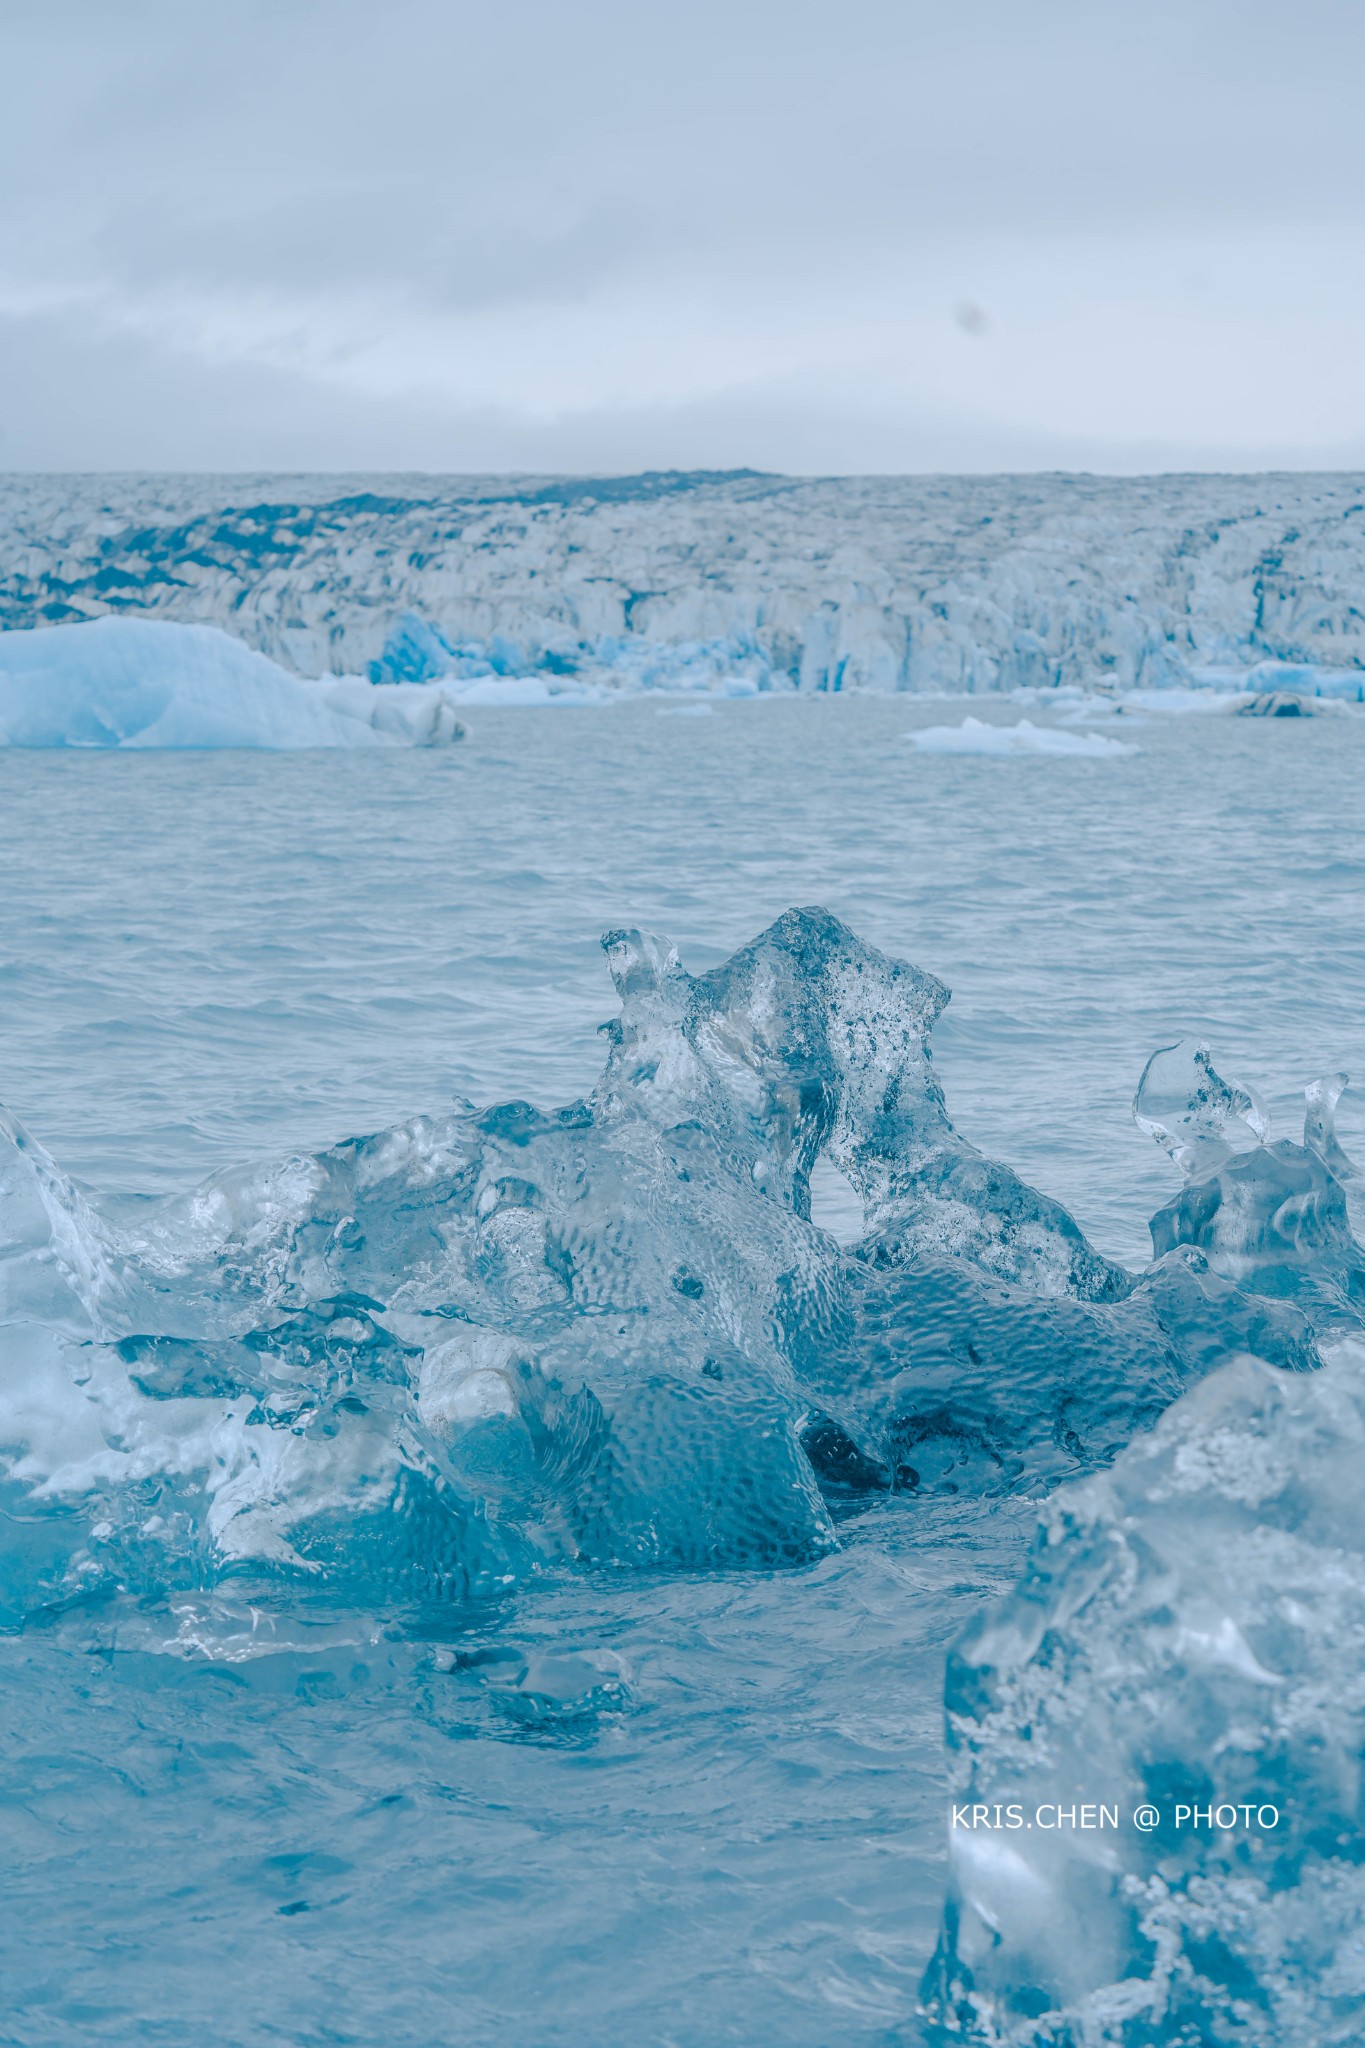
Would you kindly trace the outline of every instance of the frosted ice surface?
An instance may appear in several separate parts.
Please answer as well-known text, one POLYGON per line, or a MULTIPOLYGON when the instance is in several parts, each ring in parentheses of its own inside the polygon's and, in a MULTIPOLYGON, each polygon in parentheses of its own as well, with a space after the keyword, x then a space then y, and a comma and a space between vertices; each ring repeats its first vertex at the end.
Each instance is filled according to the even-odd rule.
POLYGON ((947 2036, 1012 2048, 1153 2048, 1156 2043, 1247 2044, 1247 2048, 1359 2042, 1365 2029, 1365 1835, 1359 1762, 1365 1737, 1365 1539, 1358 1507, 1365 1445, 1365 1351, 1348 1348, 1319 1373, 1292 1377, 1250 1356, 1225 1366, 1183 1397, 1104 1474, 1059 1492, 1047 1507, 1028 1571, 1014 1594, 970 1629, 949 1662, 948 1713, 960 1801, 1038 1812, 1106 1802, 1119 1811, 1116 1829, 953 1829, 951 1890, 939 1950, 925 1982, 926 2005, 947 2036), (1159 1817, 1149 1834, 1131 1820, 1144 1804, 1159 1817))
POLYGON ((106 617, 78 625, 0 633, 0 745, 36 748, 298 748, 442 744, 462 736, 450 694, 440 688, 400 687, 381 690, 357 677, 306 683, 215 627, 106 617))

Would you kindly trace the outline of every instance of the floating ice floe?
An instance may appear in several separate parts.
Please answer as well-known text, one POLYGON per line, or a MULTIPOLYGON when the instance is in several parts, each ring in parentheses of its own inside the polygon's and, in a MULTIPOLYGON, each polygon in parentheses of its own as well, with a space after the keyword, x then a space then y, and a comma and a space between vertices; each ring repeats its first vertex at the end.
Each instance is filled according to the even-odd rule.
POLYGON ((1227 1365, 1188 1393, 1106 1473, 1054 1495, 1018 1590, 970 1629, 949 1663, 949 1729, 961 1766, 949 1904, 924 1999, 943 2036, 1000 2048, 1142 2048, 1188 2042, 1219 2048, 1359 2043, 1365 2023, 1365 1841, 1360 1802, 1360 1754, 1365 1735, 1365 1532, 1358 1507, 1365 1446, 1365 1351, 1348 1346, 1320 1372, 1290 1376, 1251 1356, 1227 1365))
POLYGON ((925 1982, 925 2008, 944 2035, 998 2048, 1147 2048, 1184 2042, 1257 2048, 1360 2041, 1365 1995, 1360 1939, 1365 1897, 1360 1761, 1365 1718, 1365 1531, 1358 1509, 1365 1436, 1365 1348, 1359 1343, 1365 1252, 1352 1234, 1342 1182, 1353 1173, 1332 1126, 1345 1075, 1333 1073, 1308 1087, 1303 1143, 1270 1142, 1268 1113, 1253 1091, 1222 1079, 1203 1043, 1189 1040, 1154 1053, 1140 1082, 1133 1115, 1182 1171, 1186 1187, 1151 1220, 1157 1266, 1177 1256, 1206 1277, 1308 1314, 1327 1365, 1301 1376, 1269 1364, 1264 1336, 1247 1323, 1243 1352, 1191 1389, 1105 1473, 1058 1492, 1045 1508, 1029 1566, 1014 1593, 972 1625, 949 1661, 949 1740, 958 1760, 950 1887, 939 1948, 925 1982))
POLYGON ((437 686, 376 686, 359 677, 302 680, 215 627, 106 617, 89 622, 0 634, 0 746, 34 748, 205 749, 289 749, 436 745, 463 737, 451 693, 437 686))
POLYGON ((1006 756, 1029 754, 1097 758, 1116 756, 1139 751, 1134 745, 1098 734, 1064 731, 1051 727, 1036 727, 1027 717, 1009 725, 993 724, 967 716, 959 725, 927 727, 905 735, 917 750, 928 753, 1006 756))
POLYGON ((1251 1095, 1216 1081, 1203 1047, 1167 1048, 1144 1076, 1139 1115, 1186 1171, 1184 1191, 1153 1220, 1155 1261, 1138 1275, 1101 1256, 1061 1205, 970 1145, 948 1119, 928 1040, 948 992, 933 976, 876 952, 825 911, 790 911, 723 965, 692 976, 660 939, 621 930, 604 941, 621 1004, 602 1077, 588 1098, 548 1112, 515 1101, 423 1118, 307 1156, 220 1174, 189 1196, 112 1212, 75 1185, 20 1126, 0 1116, 0 1476, 14 1508, 0 1520, 0 1627, 78 1599, 137 1600, 175 1588, 279 1610, 326 1587, 337 1602, 493 1596, 551 1560, 685 1570, 796 1565, 829 1550, 848 1507, 894 1494, 926 1500, 1034 1492, 1104 1466, 1192 1383, 1241 1352, 1296 1371, 1365 1320, 1365 1254, 1348 1227, 1330 1118, 1340 1076, 1314 1089, 1304 1145, 1257 1145, 1251 1095), (829 1168, 851 1197, 843 1243, 811 1215, 828 1212, 829 1168))

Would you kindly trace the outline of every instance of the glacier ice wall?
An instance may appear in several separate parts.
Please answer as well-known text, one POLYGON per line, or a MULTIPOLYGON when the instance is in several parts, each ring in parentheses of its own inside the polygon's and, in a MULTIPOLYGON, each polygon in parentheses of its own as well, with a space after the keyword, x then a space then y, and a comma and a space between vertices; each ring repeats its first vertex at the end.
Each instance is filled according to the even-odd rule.
POLYGON ((1360 697, 1365 676, 1365 480, 1349 476, 889 478, 827 480, 674 473, 609 479, 230 477, 12 477, 0 483, 0 629, 31 628, 118 612, 219 626, 298 674, 349 673, 408 683, 450 676, 466 685, 534 672, 559 687, 871 689, 961 693, 1068 685, 1146 688, 1197 682, 1360 697))

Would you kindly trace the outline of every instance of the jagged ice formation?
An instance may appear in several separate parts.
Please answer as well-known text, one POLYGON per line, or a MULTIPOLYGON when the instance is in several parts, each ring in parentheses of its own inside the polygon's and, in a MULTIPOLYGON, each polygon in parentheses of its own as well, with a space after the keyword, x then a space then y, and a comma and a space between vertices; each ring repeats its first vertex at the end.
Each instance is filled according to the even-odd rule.
POLYGON ((450 677, 494 696, 508 678, 537 675, 551 688, 705 688, 975 692, 1068 685, 1148 688, 1202 681, 1360 697, 1365 673, 1365 480, 1349 476, 796 479, 743 473, 580 479, 397 477, 12 477, 0 483, 0 629, 67 623, 115 612, 220 626, 298 674, 346 673, 405 683, 450 677))

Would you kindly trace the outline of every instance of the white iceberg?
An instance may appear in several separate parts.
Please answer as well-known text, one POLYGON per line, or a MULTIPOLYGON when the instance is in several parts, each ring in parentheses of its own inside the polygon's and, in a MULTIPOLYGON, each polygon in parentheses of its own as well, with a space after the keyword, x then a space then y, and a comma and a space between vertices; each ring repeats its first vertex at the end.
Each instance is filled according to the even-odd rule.
POLYGON ((908 741, 920 751, 929 753, 1004 756, 1027 754, 1099 758, 1133 753, 1139 750, 1131 744, 1094 733, 1082 733, 1035 726, 1026 717, 1013 724, 992 724, 968 716, 958 725, 926 727, 906 734, 908 741))
POLYGON ((300 679, 216 627, 109 617, 89 622, 0 633, 0 745, 31 748, 212 749, 235 748, 289 749, 442 744, 462 737, 452 694, 436 685, 376 685, 357 677, 300 679))

